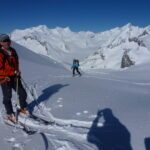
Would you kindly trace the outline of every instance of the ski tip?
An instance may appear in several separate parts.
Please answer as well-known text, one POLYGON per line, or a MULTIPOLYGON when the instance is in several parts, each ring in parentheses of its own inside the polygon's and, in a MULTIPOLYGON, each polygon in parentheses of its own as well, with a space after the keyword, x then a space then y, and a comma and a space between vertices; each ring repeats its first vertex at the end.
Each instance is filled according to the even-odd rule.
POLYGON ((17 128, 24 129, 24 127, 18 123, 15 123, 7 119, 3 119, 5 124, 6 124, 13 127, 17 128))

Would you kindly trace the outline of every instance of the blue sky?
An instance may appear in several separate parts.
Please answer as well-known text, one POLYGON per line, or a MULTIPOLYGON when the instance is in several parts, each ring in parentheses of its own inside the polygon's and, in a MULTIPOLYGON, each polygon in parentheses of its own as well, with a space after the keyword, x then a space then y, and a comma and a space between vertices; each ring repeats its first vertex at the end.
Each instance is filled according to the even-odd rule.
POLYGON ((42 25, 46 25, 50 28, 61 27, 70 27, 74 31, 85 31, 89 30, 90 31, 97 32, 107 30, 119 26, 123 26, 129 22, 133 24, 138 26, 143 27, 150 25, 150 1, 148 0, 0 0, 0 6, 1 4, 0 13, 0 33, 8 33, 16 29, 23 29, 35 26, 42 25))

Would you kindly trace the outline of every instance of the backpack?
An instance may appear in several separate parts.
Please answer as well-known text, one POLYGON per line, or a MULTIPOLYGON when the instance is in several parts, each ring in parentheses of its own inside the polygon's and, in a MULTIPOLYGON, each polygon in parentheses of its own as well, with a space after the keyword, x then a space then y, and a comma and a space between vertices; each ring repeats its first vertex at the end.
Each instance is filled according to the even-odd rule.
POLYGON ((79 67, 79 60, 77 58, 76 63, 79 67))
POLYGON ((4 58, 2 63, 2 67, 1 65, 0 69, 4 69, 5 65, 5 63, 7 59, 8 56, 4 53, 2 49, 0 47, 0 53, 3 54, 4 58))
MULTIPOLYGON (((14 67, 14 64, 12 64, 7 53, 5 52, 0 48, 0 53, 3 54, 4 58, 2 63, 2 67, 0 69, 4 69, 6 61, 7 60, 10 66, 14 67)), ((16 53, 15 52, 14 56, 17 60, 18 58, 18 57, 16 53)), ((11 49, 12 49, 12 48, 11 47, 11 49)))

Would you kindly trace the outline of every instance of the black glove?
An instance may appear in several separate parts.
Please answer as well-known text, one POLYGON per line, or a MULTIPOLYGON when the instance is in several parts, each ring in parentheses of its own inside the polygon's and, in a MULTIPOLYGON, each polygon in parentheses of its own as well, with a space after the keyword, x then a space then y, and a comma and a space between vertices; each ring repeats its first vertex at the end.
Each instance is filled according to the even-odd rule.
POLYGON ((18 77, 22 74, 20 73, 22 72, 15 70, 14 74, 18 77))

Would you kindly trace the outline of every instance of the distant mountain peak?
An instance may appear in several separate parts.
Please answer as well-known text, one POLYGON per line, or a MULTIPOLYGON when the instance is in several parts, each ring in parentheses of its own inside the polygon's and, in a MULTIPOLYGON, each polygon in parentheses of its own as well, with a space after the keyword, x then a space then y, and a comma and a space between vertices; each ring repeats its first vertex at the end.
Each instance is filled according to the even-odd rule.
POLYGON ((33 28, 44 29, 45 30, 46 29, 50 29, 45 25, 40 25, 36 27, 33 28))
POLYGON ((41 25, 37 26, 25 29, 24 31, 28 31, 32 32, 35 31, 46 32, 50 29, 45 25, 41 25))
POLYGON ((128 23, 124 26, 129 27, 135 26, 131 23, 128 23))
POLYGON ((127 23, 127 24, 120 28, 125 29, 130 29, 135 28, 139 28, 139 27, 134 25, 131 23, 127 23))
POLYGON ((63 27, 65 28, 60 27, 56 27, 57 30, 62 30, 71 31, 69 27, 63 27))

